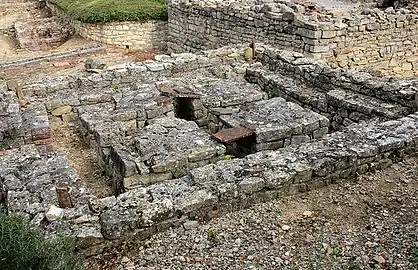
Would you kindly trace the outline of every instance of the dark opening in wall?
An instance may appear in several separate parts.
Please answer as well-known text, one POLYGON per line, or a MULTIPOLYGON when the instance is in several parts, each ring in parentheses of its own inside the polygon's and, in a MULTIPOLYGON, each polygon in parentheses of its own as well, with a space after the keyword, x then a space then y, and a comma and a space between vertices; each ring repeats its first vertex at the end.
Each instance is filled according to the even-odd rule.
POLYGON ((383 8, 394 7, 395 6, 395 2, 397 2, 397 0, 379 0, 377 4, 377 5, 379 8, 383 8))
POLYGON ((175 113, 176 117, 186 120, 190 121, 195 120, 195 119, 192 107, 192 99, 190 98, 181 97, 177 97, 174 99, 175 113))
POLYGON ((251 135, 251 136, 246 137, 225 145, 227 149, 227 154, 236 157, 241 158, 245 157, 245 156, 256 152, 256 148, 255 147, 256 143, 256 139, 255 135, 251 135))

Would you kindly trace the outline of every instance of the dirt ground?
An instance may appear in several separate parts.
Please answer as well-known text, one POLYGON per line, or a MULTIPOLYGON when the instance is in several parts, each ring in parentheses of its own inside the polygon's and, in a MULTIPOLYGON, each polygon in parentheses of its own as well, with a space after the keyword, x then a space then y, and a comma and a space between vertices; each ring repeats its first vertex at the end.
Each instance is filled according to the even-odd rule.
POLYGON ((108 178, 98 164, 97 156, 96 152, 85 143, 80 134, 76 126, 77 125, 54 121, 50 121, 53 134, 53 145, 55 150, 60 150, 66 153, 71 165, 77 172, 81 178, 88 186, 92 194, 100 198, 113 195, 112 190, 108 182, 108 178))

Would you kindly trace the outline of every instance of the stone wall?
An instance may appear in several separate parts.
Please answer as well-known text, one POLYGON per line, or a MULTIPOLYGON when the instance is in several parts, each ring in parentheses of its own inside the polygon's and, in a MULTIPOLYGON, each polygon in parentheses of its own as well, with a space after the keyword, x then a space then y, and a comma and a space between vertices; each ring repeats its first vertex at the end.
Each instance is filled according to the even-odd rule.
MULTIPOLYGON (((408 155, 416 155, 418 150, 418 116, 416 110, 417 80, 385 78, 374 78, 370 74, 333 69, 317 60, 305 58, 299 53, 277 50, 257 43, 256 60, 263 61, 251 64, 243 61, 245 48, 224 48, 197 55, 187 53, 155 56, 153 61, 125 64, 109 67, 98 73, 82 73, 54 78, 44 78, 36 83, 29 83, 22 87, 22 91, 29 99, 44 103, 51 115, 64 118, 73 116, 84 105, 91 108, 103 103, 110 103, 112 110, 117 109, 118 121, 134 118, 136 112, 148 106, 139 105, 125 93, 133 92, 137 95, 146 95, 146 91, 132 91, 131 87, 156 86, 156 82, 163 82, 180 76, 190 81, 190 85, 197 85, 189 78, 207 75, 207 71, 223 78, 247 74, 248 79, 253 78, 260 86, 266 85, 262 70, 280 75, 279 71, 298 82, 332 93, 337 88, 369 96, 408 108, 412 113, 407 116, 395 115, 391 120, 373 119, 351 125, 338 131, 301 144, 293 144, 279 149, 254 153, 241 158, 229 158, 197 168, 190 168, 187 174, 172 180, 135 188, 117 196, 98 198, 91 195, 71 169, 62 154, 52 153, 47 156, 39 156, 36 148, 29 146, 0 153, 0 182, 9 190, 7 208, 29 217, 34 225, 42 225, 48 232, 55 232, 62 227, 63 233, 76 236, 80 241, 81 248, 96 246, 86 252, 98 253, 107 245, 118 244, 128 239, 143 240, 158 232, 181 225, 189 220, 200 220, 252 205, 259 202, 314 189, 333 183, 355 180, 359 175, 388 167, 408 155), (73 188, 74 208, 58 208, 53 186, 63 181, 73 188), (24 166, 20 173, 13 176, 20 166, 24 166), (25 184, 19 184, 19 178, 26 179, 25 184), (128 103, 135 106, 116 106, 128 103), (45 199, 40 201, 40 192, 45 199), (193 72, 185 77, 186 72, 193 72)), ((118 164, 126 172, 134 167, 132 163, 118 164)), ((362 104, 350 103, 351 97, 340 101, 363 109, 362 104)), ((90 116, 100 119, 104 115, 97 113, 90 116)), ((89 129, 101 129, 98 125, 89 129)), ((169 117, 166 123, 175 118, 169 117)), ((154 127, 150 121, 150 128, 154 127)))
POLYGON ((173 1, 169 5, 169 35, 168 50, 176 52, 185 50, 193 52, 204 49, 211 49, 226 45, 247 42, 261 42, 273 45, 278 48, 289 48, 293 50, 315 58, 323 58, 333 67, 358 70, 367 67, 374 69, 379 69, 381 73, 408 76, 418 75, 418 14, 405 10, 395 10, 391 8, 384 11, 373 9, 356 10, 352 12, 337 12, 322 10, 318 13, 309 12, 302 6, 283 1, 277 4, 256 4, 250 0, 241 4, 230 2, 173 1))
POLYGON ((56 17, 50 17, 46 18, 35 19, 24 21, 19 21, 14 24, 14 27, 16 31, 15 37, 18 45, 20 49, 31 50, 33 51, 46 50, 52 47, 55 47, 60 45, 69 39, 73 34, 74 29, 63 21, 56 17))
POLYGON ((148 21, 144 22, 136 21, 112 22, 106 23, 84 23, 80 21, 72 19, 55 5, 47 1, 47 5, 56 16, 66 19, 80 36, 107 44, 124 46, 130 49, 145 50, 155 49, 159 51, 166 51, 167 22, 163 21, 148 21))
POLYGON ((20 86, 15 83, 9 82, 7 86, 6 83, 0 82, 0 151, 2 150, 20 146, 24 144, 36 144, 40 149, 50 151, 52 142, 52 134, 49 123, 47 112, 44 105, 42 103, 34 102, 28 102, 26 98, 23 97, 20 86))

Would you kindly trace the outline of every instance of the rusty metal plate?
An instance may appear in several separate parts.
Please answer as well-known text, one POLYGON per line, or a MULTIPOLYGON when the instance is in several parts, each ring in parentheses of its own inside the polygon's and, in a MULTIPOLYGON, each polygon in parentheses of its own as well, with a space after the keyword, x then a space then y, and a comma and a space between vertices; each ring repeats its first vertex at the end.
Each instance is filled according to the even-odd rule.
POLYGON ((254 131, 245 127, 241 126, 231 128, 223 129, 218 132, 214 134, 212 134, 212 138, 216 140, 217 141, 224 143, 229 143, 237 141, 241 139, 249 137, 253 135, 254 135, 254 131))

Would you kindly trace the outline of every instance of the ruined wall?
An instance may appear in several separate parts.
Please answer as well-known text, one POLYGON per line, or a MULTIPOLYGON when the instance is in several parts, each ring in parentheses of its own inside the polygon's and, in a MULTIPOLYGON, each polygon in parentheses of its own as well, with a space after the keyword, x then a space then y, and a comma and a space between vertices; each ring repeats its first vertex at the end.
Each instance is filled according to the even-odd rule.
POLYGON ((55 15, 59 16, 67 20, 75 30, 76 33, 83 37, 107 44, 127 46, 131 49, 146 50, 154 48, 160 51, 166 51, 167 22, 163 21, 148 21, 144 22, 134 21, 114 22, 104 23, 84 23, 80 21, 72 19, 55 5, 49 2, 48 1, 47 5, 55 15))
POLYGON ((390 9, 382 11, 376 9, 360 11, 356 13, 341 13, 325 11, 317 13, 308 12, 304 7, 293 4, 273 4, 263 5, 247 4, 238 4, 180 2, 174 1, 169 4, 169 35, 168 50, 176 52, 185 50, 193 52, 204 49, 211 49, 226 45, 255 41, 273 45, 278 48, 289 48, 293 50, 315 58, 323 58, 333 67, 358 70, 367 67, 379 69, 383 74, 390 74, 406 76, 418 75, 418 14, 390 9))
MULTIPOLYGON (((89 195, 88 190, 69 167, 68 162, 62 154, 39 156, 33 145, 0 153, 0 183, 9 190, 7 209, 28 216, 33 224, 40 226, 41 222, 46 231, 55 233, 57 227, 63 228, 66 234, 76 236, 81 242, 81 248, 98 245, 90 250, 91 254, 100 252, 105 245, 117 244, 131 237, 142 241, 157 232, 181 225, 189 219, 211 217, 260 202, 318 188, 333 183, 350 181, 365 173, 385 168, 409 155, 416 155, 418 150, 418 112, 406 116, 386 121, 376 119, 363 123, 356 124, 313 141, 271 151, 263 151, 230 160, 225 160, 190 170, 186 176, 170 181, 130 190, 116 197, 97 198, 89 195), (58 209, 53 184, 65 181, 72 188, 75 207, 70 209, 58 209), (20 178, 25 179, 28 184, 13 186, 20 178)), ((55 116, 71 115, 82 106, 107 102, 112 103, 122 95, 111 95, 116 92, 126 93, 124 88, 133 83, 153 83, 165 80, 175 74, 198 69, 198 71, 222 64, 230 64, 237 71, 243 69, 249 74, 250 69, 263 68, 259 63, 240 67, 237 58, 242 60, 244 49, 236 50, 225 48, 199 55, 188 54, 158 55, 153 61, 123 64, 107 68, 100 73, 82 73, 54 78, 45 78, 35 83, 28 83, 21 88, 23 93, 45 103, 48 112, 55 116)), ((257 44, 257 59, 263 62, 265 68, 275 73, 283 72, 306 83, 321 85, 324 90, 334 87, 346 89, 402 104, 416 111, 417 80, 401 80, 386 78, 375 78, 366 73, 350 72, 331 68, 317 60, 304 58, 298 53, 277 50, 257 44)), ((145 91, 133 91, 141 94, 145 91)))
POLYGON ((15 22, 14 27, 16 31, 15 37, 18 45, 21 49, 23 49, 36 51, 41 50, 46 50, 52 47, 58 46, 65 42, 73 35, 74 29, 63 21, 56 17, 51 17, 49 18, 44 18, 32 20, 15 22))

